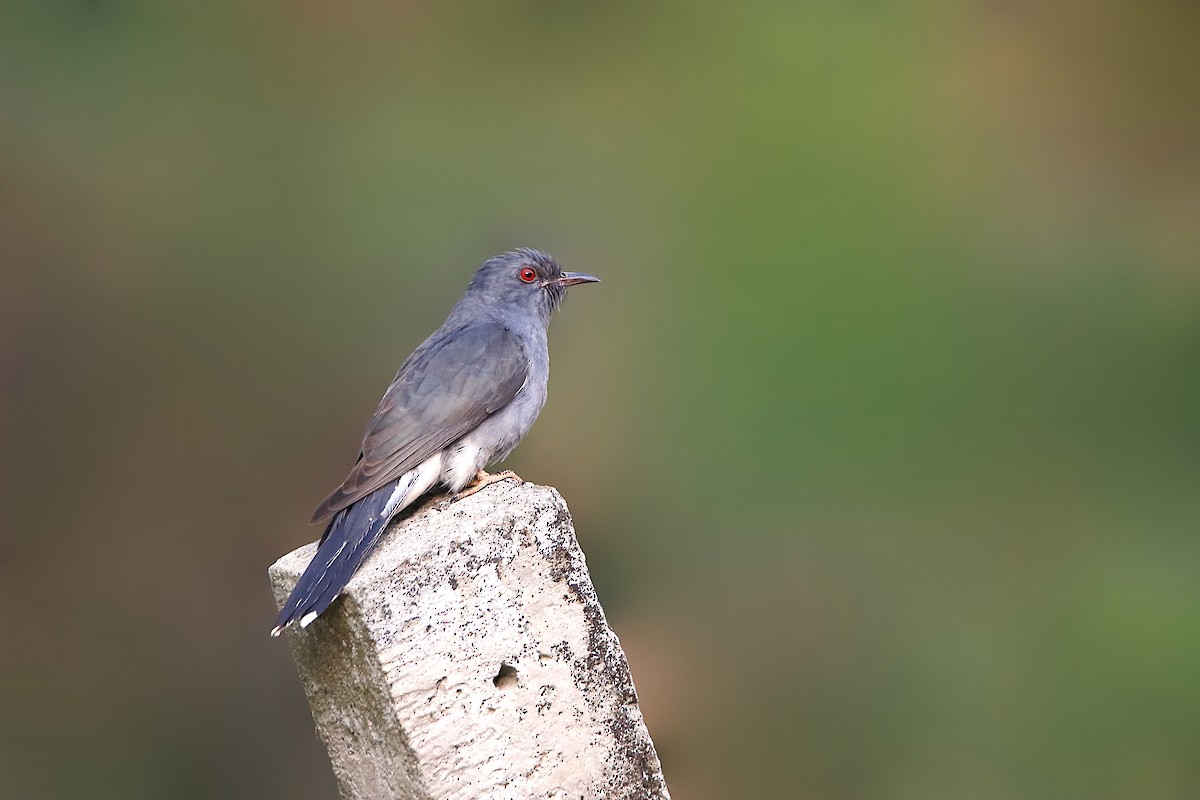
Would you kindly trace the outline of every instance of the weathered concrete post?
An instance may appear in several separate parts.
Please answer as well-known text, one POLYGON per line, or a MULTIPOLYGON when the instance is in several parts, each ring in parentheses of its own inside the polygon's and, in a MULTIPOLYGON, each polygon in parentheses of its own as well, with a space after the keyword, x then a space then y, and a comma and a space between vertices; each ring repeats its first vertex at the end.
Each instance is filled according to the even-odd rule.
MULTIPOLYGON (((344 799, 430 798, 464 800, 616 798, 635 800, 669 798, 659 761, 641 716, 626 656, 604 618, 562 497, 552 488, 504 480, 460 501, 432 500, 389 531, 335 606, 305 630, 290 629, 288 636, 320 736, 326 744, 344 799)), ((315 550, 310 544, 282 557, 269 571, 277 601, 281 605, 315 550)))

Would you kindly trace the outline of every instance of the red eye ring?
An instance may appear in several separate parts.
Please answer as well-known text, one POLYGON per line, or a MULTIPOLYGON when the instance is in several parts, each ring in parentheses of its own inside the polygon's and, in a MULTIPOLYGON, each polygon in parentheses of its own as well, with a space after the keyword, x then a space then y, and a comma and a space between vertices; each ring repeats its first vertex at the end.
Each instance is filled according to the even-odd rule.
POLYGON ((536 271, 530 267, 524 267, 519 271, 518 276, 520 280, 526 283, 531 283, 535 281, 537 277, 536 271))

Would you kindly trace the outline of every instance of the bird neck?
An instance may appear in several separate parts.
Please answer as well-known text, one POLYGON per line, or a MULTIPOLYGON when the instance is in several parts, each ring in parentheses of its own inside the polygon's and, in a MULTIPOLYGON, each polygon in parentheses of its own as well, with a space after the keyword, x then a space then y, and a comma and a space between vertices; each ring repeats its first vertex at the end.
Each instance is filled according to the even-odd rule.
POLYGON ((452 310, 446 323, 473 324, 484 322, 498 324, 511 331, 523 340, 530 339, 545 342, 550 313, 549 310, 539 313, 530 314, 525 311, 506 308, 498 308, 492 304, 481 302, 473 298, 463 297, 452 310))

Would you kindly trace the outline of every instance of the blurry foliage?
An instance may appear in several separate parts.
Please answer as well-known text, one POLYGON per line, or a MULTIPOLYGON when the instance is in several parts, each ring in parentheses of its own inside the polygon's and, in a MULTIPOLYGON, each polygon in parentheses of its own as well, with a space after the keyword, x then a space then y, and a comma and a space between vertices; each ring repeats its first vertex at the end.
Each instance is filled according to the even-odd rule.
POLYGON ((510 466, 565 492, 612 622, 628 647, 648 720, 676 798, 1177 798, 1200 793, 1200 491, 1200 225, 1200 105, 1195 96, 1197 12, 1189 3, 839 3, 670 6, 650 3, 143 3, 9 3, 0 8, 0 341, 6 524, 0 547, 0 797, 331 797, 335 789, 284 646, 264 636, 272 614, 264 567, 311 536, 306 514, 350 463, 361 427, 398 362, 442 317, 479 261, 513 245, 541 246, 606 283, 572 297, 554 325, 552 400, 510 466))

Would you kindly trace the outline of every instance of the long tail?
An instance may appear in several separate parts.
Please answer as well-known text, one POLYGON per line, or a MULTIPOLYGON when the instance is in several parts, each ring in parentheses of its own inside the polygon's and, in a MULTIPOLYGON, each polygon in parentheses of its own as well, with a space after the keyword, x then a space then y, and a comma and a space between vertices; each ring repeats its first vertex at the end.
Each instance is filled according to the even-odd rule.
POLYGON ((393 504, 398 481, 384 486, 350 506, 340 511, 331 519, 314 556, 281 610, 270 635, 277 636, 290 624, 297 621, 305 627, 325 611, 341 592, 377 542, 395 509, 387 507, 393 504))

